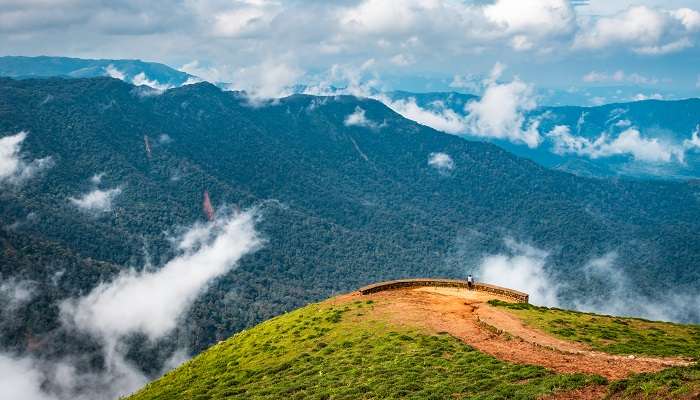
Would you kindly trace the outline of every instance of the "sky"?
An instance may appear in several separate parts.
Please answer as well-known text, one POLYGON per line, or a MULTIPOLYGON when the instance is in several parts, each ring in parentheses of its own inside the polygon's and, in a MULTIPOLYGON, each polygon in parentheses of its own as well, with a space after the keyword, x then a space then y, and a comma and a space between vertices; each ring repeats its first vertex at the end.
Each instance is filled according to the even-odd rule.
MULTIPOLYGON (((0 52, 4 55, 54 55, 93 58, 140 59, 165 63, 211 81, 252 82, 270 88, 333 79, 339 70, 359 71, 367 79, 374 79, 386 88, 418 91, 449 90, 472 92, 498 61, 508 66, 503 77, 518 77, 544 91, 550 89, 576 94, 601 87, 634 87, 642 96, 672 98, 696 96, 700 91, 699 41, 700 37, 700 0, 468 0, 342 0, 330 2, 323 0, 288 1, 272 0, 154 0, 147 2, 132 0, 0 0, 0 52)), ((595 93, 590 93, 590 102, 600 101, 595 93)))

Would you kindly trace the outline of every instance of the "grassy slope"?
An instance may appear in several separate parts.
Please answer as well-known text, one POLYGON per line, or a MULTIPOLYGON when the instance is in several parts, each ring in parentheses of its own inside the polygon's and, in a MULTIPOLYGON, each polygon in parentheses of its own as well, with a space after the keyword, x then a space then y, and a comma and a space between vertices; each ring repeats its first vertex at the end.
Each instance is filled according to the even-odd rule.
MULTIPOLYGON (((587 344, 597 350, 615 354, 636 354, 660 356, 684 356, 700 359, 700 325, 684 325, 662 322, 656 322, 635 318, 624 318, 577 312, 553 308, 539 307, 526 304, 515 304, 493 300, 490 304, 507 309, 528 324, 560 338, 587 344)), ((691 367, 667 369, 658 373, 639 374, 622 381, 613 383, 610 387, 611 397, 628 398, 632 397, 650 399, 700 396, 700 366, 697 364, 691 367)))
POLYGON ((399 398, 434 399, 457 398, 499 399, 530 399, 545 394, 604 382, 603 378, 581 375, 558 375, 537 366, 509 364, 479 352, 447 334, 436 335, 389 324, 372 312, 373 302, 356 302, 339 306, 328 303, 314 304, 270 320, 214 346, 182 366, 149 385, 133 396, 132 400, 185 398, 189 399, 258 398, 322 399, 399 398))
POLYGON ((627 318, 608 316, 535 306, 528 304, 516 304, 493 300, 490 304, 505 308, 522 319, 525 323, 562 339, 584 343, 599 351, 615 354, 639 354, 657 356, 685 356, 700 359, 700 325, 685 325, 663 322, 657 322, 634 318, 627 318))

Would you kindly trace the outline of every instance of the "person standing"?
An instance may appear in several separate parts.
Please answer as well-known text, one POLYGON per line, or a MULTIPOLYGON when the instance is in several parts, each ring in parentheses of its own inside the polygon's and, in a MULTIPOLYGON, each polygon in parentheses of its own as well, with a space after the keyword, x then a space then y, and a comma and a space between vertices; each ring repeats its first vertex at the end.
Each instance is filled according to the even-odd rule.
POLYGON ((473 288, 473 284, 474 284, 473 278, 471 274, 469 274, 467 278, 468 288, 471 290, 473 288))

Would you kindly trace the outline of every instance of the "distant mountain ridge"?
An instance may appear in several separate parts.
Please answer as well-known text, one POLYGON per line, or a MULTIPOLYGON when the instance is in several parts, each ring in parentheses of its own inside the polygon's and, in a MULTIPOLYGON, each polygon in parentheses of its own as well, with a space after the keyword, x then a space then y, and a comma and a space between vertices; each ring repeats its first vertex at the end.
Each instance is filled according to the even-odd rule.
POLYGON ((121 60, 109 59, 88 59, 46 56, 29 57, 19 56, 1 56, 0 61, 0 76, 19 78, 56 77, 79 78, 86 78, 106 76, 122 74, 121 79, 125 79, 132 83, 139 74, 144 74, 144 79, 156 82, 160 85, 173 87, 177 87, 195 79, 193 75, 180 71, 160 63, 126 59, 121 60))

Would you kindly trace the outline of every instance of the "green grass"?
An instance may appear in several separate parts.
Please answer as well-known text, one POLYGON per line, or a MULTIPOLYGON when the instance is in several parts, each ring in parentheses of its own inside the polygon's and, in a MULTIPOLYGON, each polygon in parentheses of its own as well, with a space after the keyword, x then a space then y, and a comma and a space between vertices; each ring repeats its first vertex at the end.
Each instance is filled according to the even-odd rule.
POLYGON ((675 398, 700 398, 700 365, 697 364, 693 366, 684 368, 671 368, 657 373, 649 374, 638 374, 628 379, 612 383, 609 389, 610 398, 633 398, 652 399, 675 398))
POLYGON ((538 366, 511 364, 482 353, 446 334, 435 335, 405 327, 390 324, 373 311, 375 304, 359 301, 339 306, 326 303, 314 304, 270 320, 214 346, 180 367, 148 385, 129 399, 134 400, 159 399, 481 399, 531 399, 561 390, 570 390, 588 385, 605 383, 604 378, 579 374, 556 374, 538 366))
POLYGON ((492 299, 489 304, 507 309, 529 325, 560 338, 589 345, 594 349, 613 354, 634 354, 658 356, 685 356, 700 359, 700 325, 685 325, 662 322, 656 322, 635 318, 624 318, 535 306, 521 303, 508 303, 492 299))

